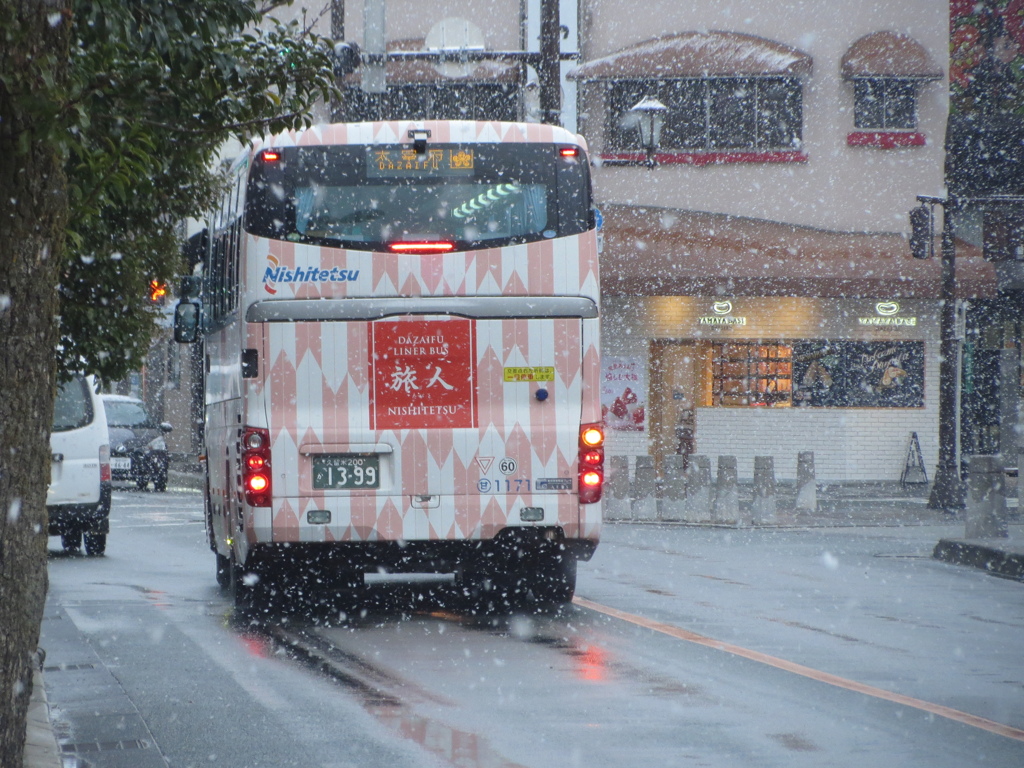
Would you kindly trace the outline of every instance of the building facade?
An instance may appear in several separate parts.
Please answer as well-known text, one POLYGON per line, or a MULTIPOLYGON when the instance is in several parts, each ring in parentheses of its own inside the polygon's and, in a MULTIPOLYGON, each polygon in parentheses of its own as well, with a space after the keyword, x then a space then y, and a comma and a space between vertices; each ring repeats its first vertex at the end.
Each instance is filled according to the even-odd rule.
MULTIPOLYGON (((944 196, 944 140, 948 108, 949 14, 943 0, 913 0, 899 4, 862 0, 838 5, 816 2, 726 4, 687 2, 666 4, 659 12, 636 15, 625 0, 588 0, 583 11, 586 44, 580 65, 568 76, 578 84, 580 124, 596 161, 595 190, 606 221, 603 259, 605 388, 610 454, 666 456, 675 453, 738 456, 740 477, 752 477, 754 455, 773 455, 779 478, 795 478, 798 452, 814 450, 819 479, 839 481, 900 480, 913 442, 920 447, 930 479, 938 457, 939 321, 940 266, 937 259, 915 262, 907 245, 908 213, 919 195, 944 196), (665 108, 658 146, 643 146, 635 104, 654 98, 665 108)), ((994 275, 977 248, 959 242, 959 287, 962 298, 993 296, 994 275)))
MULTIPOLYGON (((962 86, 976 62, 950 61, 951 10, 947 0, 749 2, 743 5, 682 0, 638 11, 629 0, 564 0, 560 7, 561 123, 586 135, 594 164, 595 191, 603 223, 602 280, 606 415, 611 455, 737 455, 741 477, 751 477, 754 455, 774 455, 779 478, 793 478, 799 451, 814 450, 819 479, 839 481, 900 480, 915 435, 930 480, 938 457, 941 259, 914 260, 908 246, 908 212, 920 196, 945 197, 946 127, 950 106, 950 70, 962 86), (645 147, 634 105, 655 98, 664 108, 659 142, 645 147)), ((497 51, 537 54, 546 0, 447 0, 426 6, 402 0, 386 0, 383 21, 364 18, 364 3, 312 0, 282 10, 322 33, 394 54, 443 53, 444 62, 390 55, 383 86, 368 87, 363 66, 339 78, 342 98, 328 110, 335 121, 392 117, 541 120, 536 59, 486 58, 497 51)), ((957 243, 958 296, 966 328, 964 403, 989 421, 971 432, 970 450, 992 449, 993 420, 1007 433, 1013 407, 1006 382, 992 394, 988 372, 996 364, 1020 378, 1020 330, 985 331, 992 302, 1006 308, 996 267, 984 259, 981 226, 964 226, 957 243), (1002 402, 1000 416, 989 413, 993 396, 1002 402)))

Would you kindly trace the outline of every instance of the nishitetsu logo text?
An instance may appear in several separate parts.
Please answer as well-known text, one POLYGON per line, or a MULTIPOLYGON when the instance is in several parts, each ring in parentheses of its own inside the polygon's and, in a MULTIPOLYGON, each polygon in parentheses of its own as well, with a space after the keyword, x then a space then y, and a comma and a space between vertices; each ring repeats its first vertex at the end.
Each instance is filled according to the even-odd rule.
POLYGON ((264 288, 268 293, 276 294, 277 290, 276 286, 280 283, 313 283, 350 282, 358 279, 359 270, 340 269, 336 267, 329 269, 323 269, 317 266, 291 268, 282 266, 274 255, 267 255, 268 264, 263 279, 264 288))

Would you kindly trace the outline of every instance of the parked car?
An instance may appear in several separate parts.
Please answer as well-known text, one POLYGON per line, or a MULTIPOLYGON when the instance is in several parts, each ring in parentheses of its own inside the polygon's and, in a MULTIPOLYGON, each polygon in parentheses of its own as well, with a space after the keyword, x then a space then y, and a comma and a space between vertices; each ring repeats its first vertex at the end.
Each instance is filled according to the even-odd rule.
POLYGON ((56 397, 50 442, 52 458, 50 483, 47 494, 48 535, 61 535, 63 550, 72 551, 80 549, 84 535, 86 553, 90 555, 104 554, 109 527, 109 515, 111 503, 111 479, 110 456, 105 410, 92 377, 78 376, 60 386, 56 397))
POLYGON ((102 395, 106 410, 111 454, 111 467, 113 480, 134 482, 140 490, 146 489, 151 481, 155 490, 161 492, 166 490, 168 473, 169 458, 164 435, 173 429, 168 422, 158 423, 151 417, 142 401, 133 397, 118 395, 102 395))

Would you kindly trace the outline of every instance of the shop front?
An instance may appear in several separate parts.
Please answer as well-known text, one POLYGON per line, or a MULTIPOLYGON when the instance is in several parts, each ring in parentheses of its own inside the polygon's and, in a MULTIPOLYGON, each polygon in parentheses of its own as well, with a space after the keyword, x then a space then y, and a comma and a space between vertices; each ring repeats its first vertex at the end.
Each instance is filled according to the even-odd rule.
POLYGON ((604 404, 611 454, 654 454, 657 463, 671 454, 737 455, 741 477, 752 477, 754 456, 773 455, 779 478, 794 478, 798 452, 813 450, 820 479, 843 481, 900 480, 912 435, 916 433, 926 466, 934 466, 937 457, 939 324, 936 301, 759 297, 712 298, 675 296, 605 300, 604 309, 604 404))
MULTIPOLYGON (((659 468, 667 455, 737 456, 740 478, 752 478, 754 456, 773 456, 778 479, 795 479, 798 453, 813 450, 818 479, 825 482, 900 481, 910 458, 933 480, 938 453, 940 323, 937 264, 912 260, 902 236, 810 232, 777 224, 694 213, 622 208, 610 210, 602 268, 604 376, 602 395, 610 455, 653 455, 659 468)), ((990 265, 968 253, 961 262, 961 288, 966 295, 983 295, 993 290, 990 265)))

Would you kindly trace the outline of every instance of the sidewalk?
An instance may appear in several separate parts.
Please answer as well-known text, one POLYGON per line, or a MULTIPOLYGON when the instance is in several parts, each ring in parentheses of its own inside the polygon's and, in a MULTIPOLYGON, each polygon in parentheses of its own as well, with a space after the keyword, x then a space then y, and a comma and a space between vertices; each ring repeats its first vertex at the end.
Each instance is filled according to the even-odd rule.
MULTIPOLYGON (((151 743, 147 726, 122 688, 60 609, 48 605, 44 618, 44 647, 49 646, 52 661, 35 675, 29 717, 24 768, 77 768, 87 766, 74 753, 103 752, 103 767, 146 768, 166 765, 151 743), (74 735, 63 732, 59 711, 51 711, 44 683, 43 671, 60 671, 60 701, 63 706, 86 702, 90 716, 75 721, 89 723, 86 731, 80 726, 74 735)), ((783 485, 778 492, 778 513, 773 527, 800 528, 859 527, 920 527, 923 533, 928 525, 964 525, 963 511, 956 514, 927 508, 928 487, 887 484, 819 485, 817 511, 793 511, 794 490, 783 485)), ((982 569, 994 575, 1024 581, 1024 518, 1016 500, 1009 501, 1009 538, 970 540, 956 538, 942 539, 934 544, 934 557, 949 563, 982 569)), ((200 488, 200 482, 193 472, 175 471, 169 484, 176 488, 200 488)), ((618 522, 625 525, 676 524, 618 522)), ((740 496, 750 498, 746 488, 740 496)))

